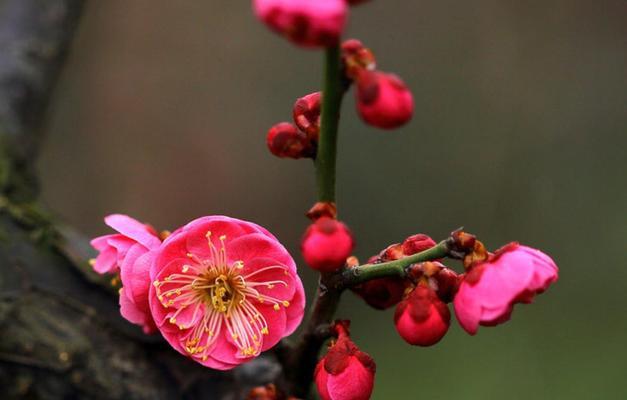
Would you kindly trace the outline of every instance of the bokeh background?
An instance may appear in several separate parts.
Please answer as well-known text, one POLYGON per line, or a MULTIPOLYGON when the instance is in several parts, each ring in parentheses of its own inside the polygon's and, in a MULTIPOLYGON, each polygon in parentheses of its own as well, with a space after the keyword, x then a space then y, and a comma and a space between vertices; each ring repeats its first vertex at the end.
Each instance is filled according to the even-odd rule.
MULTIPOLYGON (((374 399, 624 399, 627 395, 627 139, 627 1, 550 0, 534 1, 374 0, 351 11, 349 36, 360 38, 377 53, 380 69, 399 73, 414 92, 416 107, 414 120, 400 131, 384 132, 364 126, 355 114, 352 93, 347 97, 341 123, 338 170, 340 217, 352 227, 358 240, 357 254, 364 259, 389 244, 421 231, 439 239, 462 224, 493 248, 515 239, 550 253, 561 268, 561 280, 532 306, 519 306, 509 324, 481 330, 471 338, 455 324, 440 345, 425 349, 407 346, 395 333, 391 313, 373 311, 348 293, 338 315, 352 317, 354 340, 379 363, 374 399)), ((46 205, 89 236, 107 232, 101 217, 112 212, 128 213, 161 228, 172 228, 203 214, 225 214, 255 221, 275 232, 299 261, 310 295, 316 282, 299 257, 298 242, 307 222, 303 215, 315 198, 313 168, 309 161, 276 160, 265 148, 265 131, 276 122, 290 119, 292 101, 319 88, 322 53, 295 48, 266 29, 252 17, 249 1, 151 0, 91 1, 48 116, 46 143, 39 162, 46 205)))

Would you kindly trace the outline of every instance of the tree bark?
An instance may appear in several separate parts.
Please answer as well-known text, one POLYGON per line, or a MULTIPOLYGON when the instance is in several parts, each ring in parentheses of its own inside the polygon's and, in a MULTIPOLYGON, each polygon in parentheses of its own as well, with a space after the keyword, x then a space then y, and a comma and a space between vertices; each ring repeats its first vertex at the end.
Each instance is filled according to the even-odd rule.
POLYGON ((266 354, 249 363, 228 372, 213 371, 191 361, 174 351, 158 336, 144 336, 140 329, 122 319, 119 312, 117 293, 108 280, 94 273, 86 261, 94 255, 85 237, 56 221, 40 207, 37 200, 38 189, 34 165, 41 138, 41 126, 52 91, 71 44, 84 4, 84 0, 0 0, 0 384, 3 398, 54 399, 236 399, 243 398, 251 387, 274 381, 282 371, 273 354, 266 354))

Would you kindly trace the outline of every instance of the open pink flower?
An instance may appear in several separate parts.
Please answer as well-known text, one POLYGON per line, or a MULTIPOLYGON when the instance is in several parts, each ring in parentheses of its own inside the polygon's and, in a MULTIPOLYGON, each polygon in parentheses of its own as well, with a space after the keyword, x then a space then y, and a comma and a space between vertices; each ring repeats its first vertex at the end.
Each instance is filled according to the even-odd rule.
POLYGON ((105 223, 120 233, 101 236, 92 240, 90 245, 100 252, 93 265, 94 270, 101 274, 118 272, 127 254, 132 247, 138 245, 146 249, 151 249, 158 246, 161 242, 153 228, 125 215, 119 214, 113 214, 105 217, 105 223))
POLYGON ((94 263, 94 269, 101 274, 119 272, 123 287, 120 291, 120 304, 122 316, 130 322, 140 325, 147 334, 156 330, 150 311, 148 300, 148 293, 150 285, 149 274, 150 266, 156 250, 160 245, 161 241, 152 227, 141 223, 125 215, 115 214, 105 217, 105 223, 120 233, 107 235, 96 238, 91 241, 92 246, 100 252, 94 263))
POLYGON ((253 0, 253 7, 256 15, 274 31, 286 37, 296 44, 307 47, 323 47, 333 45, 338 42, 345 25, 348 6, 344 0, 253 0))
POLYGON ((454 299, 454 307, 457 318, 464 329, 472 335, 476 334, 479 325, 488 326, 494 326, 509 320, 513 307, 517 303, 530 303, 536 294, 542 293, 554 282, 558 279, 558 268, 550 257, 538 250, 512 242, 499 250, 486 261, 473 265, 465 276, 454 299))
POLYGON ((150 307, 158 328, 166 340, 179 352, 208 367, 225 370, 247 361, 273 346, 282 338, 292 333, 301 322, 304 312, 304 291, 294 261, 287 251, 271 233, 256 224, 223 216, 210 216, 194 220, 167 238, 161 247, 151 267, 150 307))

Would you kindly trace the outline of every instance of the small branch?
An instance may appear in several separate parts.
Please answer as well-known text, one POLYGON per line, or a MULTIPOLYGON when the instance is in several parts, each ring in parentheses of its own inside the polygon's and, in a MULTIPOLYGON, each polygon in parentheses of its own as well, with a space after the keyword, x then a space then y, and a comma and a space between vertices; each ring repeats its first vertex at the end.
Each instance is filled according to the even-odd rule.
POLYGON ((336 164, 337 138, 341 104, 344 92, 342 80, 340 50, 339 45, 326 49, 322 102, 321 123, 321 128, 315 163, 318 192, 318 201, 323 202, 335 202, 335 180, 336 175, 335 168, 336 164))
POLYGON ((365 264, 350 268, 344 269, 340 274, 335 276, 336 279, 328 284, 340 289, 351 287, 370 280, 379 278, 395 276, 401 277, 405 277, 407 267, 413 264, 439 259, 449 256, 450 252, 450 238, 440 242, 435 246, 424 251, 397 260, 376 264, 365 264))
MULTIPOLYGON (((325 60, 321 120, 321 127, 315 163, 319 202, 335 202, 335 194, 337 139, 341 104, 345 89, 342 76, 340 49, 339 45, 326 49, 325 60)), ((310 309, 308 321, 292 350, 283 361, 287 389, 288 393, 302 397, 307 397, 313 378, 313 374, 321 346, 328 337, 321 328, 330 323, 338 306, 342 290, 330 290, 323 284, 326 277, 322 276, 315 299, 310 309)))

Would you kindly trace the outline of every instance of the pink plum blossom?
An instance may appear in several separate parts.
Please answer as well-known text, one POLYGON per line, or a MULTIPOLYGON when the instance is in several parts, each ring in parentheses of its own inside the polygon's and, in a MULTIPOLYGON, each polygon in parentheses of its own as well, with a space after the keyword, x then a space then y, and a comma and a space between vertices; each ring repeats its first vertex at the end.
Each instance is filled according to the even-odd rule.
POLYGON ((510 318, 515 303, 530 303, 536 294, 542 293, 554 282, 558 279, 558 268, 550 257, 538 250, 514 243, 505 246, 489 257, 487 261, 477 263, 471 266, 468 272, 464 277, 454 298, 454 307, 457 318, 461 325, 469 334, 474 335, 477 331, 479 325, 492 326, 505 322, 510 318))
POLYGON ((130 322, 140 325, 147 334, 156 330, 149 308, 148 293, 150 284, 149 277, 149 269, 156 250, 162 243, 153 228, 125 215, 114 214, 105 217, 105 223, 120 233, 97 237, 91 241, 91 245, 100 252, 93 265, 95 271, 101 274, 119 272, 123 287, 120 290, 120 304, 122 316, 130 322))
POLYGON ((344 0, 253 0, 253 8, 256 16, 274 31, 286 37, 293 42, 301 46, 310 47, 326 47, 338 43, 346 22, 348 6, 344 0))
POLYGON ((226 370, 245 362, 277 344, 280 339, 292 333, 303 319, 305 298, 302 284, 297 274, 295 262, 287 251, 271 233, 256 224, 223 216, 210 216, 196 219, 168 237, 159 250, 150 269, 151 286, 149 299, 153 317, 164 338, 180 353, 207 367, 226 370))

